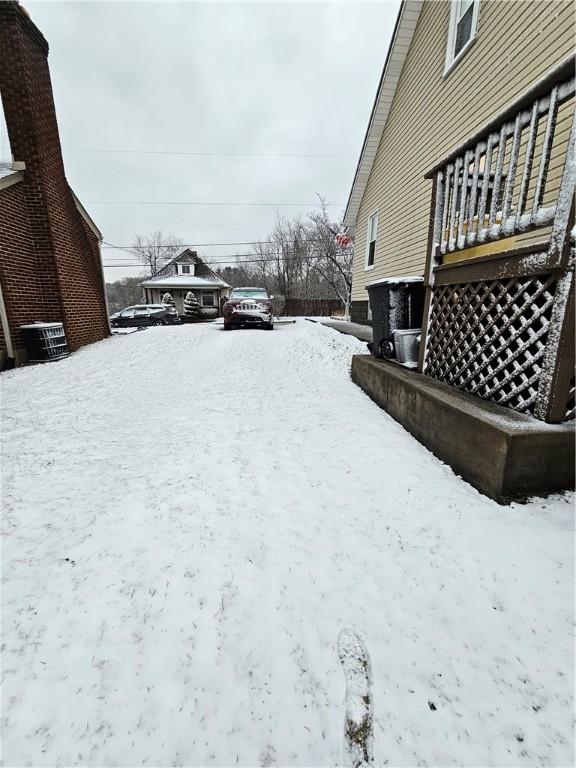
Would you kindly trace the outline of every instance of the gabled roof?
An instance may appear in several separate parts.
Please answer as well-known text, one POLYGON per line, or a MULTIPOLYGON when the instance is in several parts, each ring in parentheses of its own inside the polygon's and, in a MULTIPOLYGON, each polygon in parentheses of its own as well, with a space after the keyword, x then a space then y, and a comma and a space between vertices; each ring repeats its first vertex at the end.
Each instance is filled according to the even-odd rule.
POLYGON ((190 263, 196 265, 201 265, 217 277, 198 255, 197 252, 186 247, 184 250, 165 263, 150 279, 156 279, 170 274, 170 267, 176 263, 185 264, 190 263))
POLYGON ((176 261, 181 261, 185 257, 195 264, 199 264, 203 263, 202 259, 199 257, 197 252, 192 250, 189 248, 184 248, 186 249, 176 256, 172 261, 168 262, 168 264, 174 263, 176 261))
POLYGON ((182 252, 162 266, 160 270, 145 281, 140 285, 147 286, 170 285, 177 287, 195 286, 214 287, 229 287, 209 266, 205 264, 196 251, 186 248, 182 252), (175 275, 167 274, 168 268, 176 262, 181 263, 192 263, 196 265, 201 265, 203 269, 211 276, 175 275))
POLYGON ((198 256, 197 252, 192 250, 189 248, 185 248, 185 249, 163 265, 158 274, 173 264, 177 262, 181 263, 181 259, 185 263, 189 262, 195 264, 203 264, 202 259, 198 256), (186 257, 185 259, 182 257, 186 257))
MULTIPOLYGON (((0 190, 20 181, 24 178, 25 165, 23 162, 11 163, 0 162, 0 190)), ((76 207, 78 211, 86 223, 89 228, 100 241, 103 239, 100 231, 72 189, 69 187, 71 193, 76 207)))
POLYGON ((102 234, 86 210, 81 202, 75 194, 73 190, 69 187, 71 193, 76 207, 78 211, 86 223, 88 227, 94 234, 100 242, 103 240, 102 234))
POLYGON ((344 217, 344 226, 354 227, 361 203, 386 123, 394 95, 420 13, 423 0, 403 0, 397 19, 365 137, 344 217))
POLYGON ((211 279, 204 277, 198 277, 191 275, 181 274, 183 275, 171 275, 156 278, 152 277, 142 282, 141 285, 145 287, 172 287, 179 288, 194 287, 211 288, 230 287, 227 283, 219 278, 215 279, 211 279))

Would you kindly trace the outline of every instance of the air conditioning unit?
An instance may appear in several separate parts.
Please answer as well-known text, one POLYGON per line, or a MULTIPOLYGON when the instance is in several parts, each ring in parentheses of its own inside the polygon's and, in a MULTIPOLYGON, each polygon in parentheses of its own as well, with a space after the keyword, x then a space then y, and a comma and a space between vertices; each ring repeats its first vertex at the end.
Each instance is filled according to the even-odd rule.
POLYGON ((407 330, 412 331, 422 326, 425 289, 422 277, 405 276, 407 277, 387 278, 376 281, 367 285, 372 316, 373 342, 369 347, 374 357, 397 358, 397 354, 394 333, 399 330, 407 330))
POLYGON ((394 343, 396 358, 397 362, 411 368, 417 367, 418 363, 419 350, 420 344, 421 328, 409 329, 396 330, 394 333, 394 343))

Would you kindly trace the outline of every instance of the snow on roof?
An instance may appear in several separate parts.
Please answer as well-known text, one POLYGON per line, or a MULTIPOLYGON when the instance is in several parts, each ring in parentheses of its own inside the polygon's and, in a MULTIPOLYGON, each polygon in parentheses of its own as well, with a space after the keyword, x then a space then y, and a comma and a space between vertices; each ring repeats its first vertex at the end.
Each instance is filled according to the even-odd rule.
POLYGON ((35 323, 18 326, 21 329, 33 329, 46 328, 63 327, 63 323, 55 322, 52 323, 48 322, 33 322, 35 323))
POLYGON ((3 178, 12 174, 16 172, 12 168, 12 163, 0 163, 0 178, 3 178))
POLYGON ((377 93, 354 178, 344 217, 344 226, 354 228, 356 219, 377 151, 385 126, 395 92, 419 16, 423 0, 404 0, 401 5, 377 93))
POLYGON ((12 184, 21 180, 22 176, 20 168, 16 167, 11 163, 5 162, 1 162, 0 165, 0 186, 11 186, 12 184))
POLYGON ((225 287, 230 286, 222 280, 212 280, 205 278, 198 277, 190 275, 173 275, 160 278, 149 278, 140 284, 145 287, 174 287, 178 288, 195 287, 199 288, 202 287, 208 288, 225 287))

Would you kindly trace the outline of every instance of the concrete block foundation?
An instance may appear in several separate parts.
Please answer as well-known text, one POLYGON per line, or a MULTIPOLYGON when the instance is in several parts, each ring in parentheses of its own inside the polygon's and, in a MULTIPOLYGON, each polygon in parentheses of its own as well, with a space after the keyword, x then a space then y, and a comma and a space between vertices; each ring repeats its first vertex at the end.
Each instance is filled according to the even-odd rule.
POLYGON ((574 422, 547 424, 531 417, 491 403, 388 361, 377 359, 369 355, 355 355, 352 361, 352 379, 367 394, 426 447, 481 492, 502 503, 536 494, 544 494, 574 487, 575 435, 574 422))

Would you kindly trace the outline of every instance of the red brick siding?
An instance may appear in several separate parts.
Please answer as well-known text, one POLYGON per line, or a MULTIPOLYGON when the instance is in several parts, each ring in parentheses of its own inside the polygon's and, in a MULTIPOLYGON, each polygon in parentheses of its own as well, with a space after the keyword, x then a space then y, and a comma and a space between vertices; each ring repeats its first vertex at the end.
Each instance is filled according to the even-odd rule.
MULTIPOLYGON (((19 350, 23 345, 18 329, 20 325, 40 320, 47 321, 60 320, 60 309, 45 305, 38 263, 34 249, 32 234, 27 215, 23 183, 21 182, 0 191, 0 250, 0 279, 14 347, 19 350)), ((6 349, 4 335, 2 334, 2 349, 6 349)))
MULTIPOLYGON (((95 236, 87 228, 76 206, 65 177, 47 59, 48 46, 41 34, 19 6, 11 2, 0 2, 0 87, 12 151, 15 159, 27 163, 22 188, 26 216, 36 258, 38 280, 40 280, 45 320, 63 320, 70 349, 74 350, 85 344, 104 338, 109 333, 105 307, 104 286, 97 251, 95 236)), ((19 275, 19 261, 4 263, 4 272, 8 274, 5 301, 11 307, 16 302, 18 289, 26 275, 19 275)), ((4 220, 0 218, 0 227, 4 227, 4 220)))

